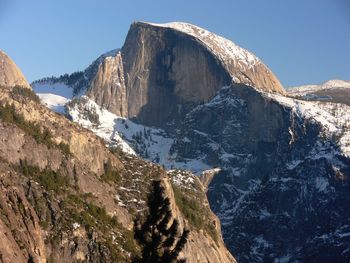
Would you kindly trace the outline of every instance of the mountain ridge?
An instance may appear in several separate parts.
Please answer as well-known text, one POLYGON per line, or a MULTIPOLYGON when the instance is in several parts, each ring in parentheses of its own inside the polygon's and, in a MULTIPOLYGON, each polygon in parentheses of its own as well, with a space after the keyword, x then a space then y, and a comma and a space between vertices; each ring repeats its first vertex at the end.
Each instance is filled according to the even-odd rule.
POLYGON ((287 91, 288 95, 294 97, 307 100, 315 101, 319 101, 339 103, 350 105, 350 81, 333 79, 335 80, 330 80, 323 83, 319 85, 308 85, 293 87, 288 88, 287 91))

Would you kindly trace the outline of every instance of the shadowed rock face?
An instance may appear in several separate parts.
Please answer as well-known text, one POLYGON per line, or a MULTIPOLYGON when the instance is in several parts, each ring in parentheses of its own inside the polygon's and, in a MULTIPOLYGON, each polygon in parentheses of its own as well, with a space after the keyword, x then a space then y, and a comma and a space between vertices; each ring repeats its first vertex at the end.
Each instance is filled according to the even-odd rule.
POLYGON ((99 104, 104 106, 113 113, 126 117, 132 118, 146 125, 165 127, 168 122, 176 123, 180 120, 196 105, 210 100, 221 87, 229 85, 233 82, 248 84, 267 91, 284 93, 282 86, 270 70, 258 59, 252 54, 229 41, 205 30, 189 24, 179 23, 160 25, 139 22, 132 24, 121 52, 117 55, 123 64, 114 65, 114 69, 105 71, 105 63, 101 64, 98 72, 87 94, 99 104), (115 83, 119 83, 123 92, 113 92, 115 83), (117 74, 110 72, 123 72, 124 78, 117 74), (124 93, 124 84, 126 93, 124 93))
POLYGON ((13 87, 14 86, 21 86, 27 88, 31 88, 29 84, 18 67, 17 66, 4 52, 0 50, 0 85, 3 86, 13 87))
POLYGON ((253 88, 242 85, 234 85, 221 89, 213 100, 197 107, 187 114, 183 124, 179 130, 178 139, 172 147, 175 156, 181 160, 202 159, 212 167, 220 167, 221 171, 211 178, 203 177, 208 187, 207 194, 211 208, 220 219, 225 243, 239 262, 269 262, 273 259, 285 259, 289 262, 344 262, 349 256, 349 234, 350 229, 349 218, 349 158, 342 155, 337 149, 336 140, 322 138, 323 129, 321 124, 300 116, 289 107, 270 99, 264 94, 256 92, 253 88))

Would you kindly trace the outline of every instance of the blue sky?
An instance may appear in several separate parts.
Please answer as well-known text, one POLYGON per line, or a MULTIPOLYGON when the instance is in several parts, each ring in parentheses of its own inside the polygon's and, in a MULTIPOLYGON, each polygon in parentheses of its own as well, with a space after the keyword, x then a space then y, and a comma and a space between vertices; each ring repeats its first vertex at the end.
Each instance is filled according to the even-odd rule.
POLYGON ((30 81, 43 77, 82 70, 101 54, 109 50, 122 46, 131 22, 138 20, 156 22, 184 21, 198 25, 225 37, 253 52, 269 66, 285 86, 324 82, 329 79, 339 78, 350 80, 350 1, 346 0, 236 0, 171 0, 53 0, 0 0, 0 49, 4 50, 19 66, 30 81))

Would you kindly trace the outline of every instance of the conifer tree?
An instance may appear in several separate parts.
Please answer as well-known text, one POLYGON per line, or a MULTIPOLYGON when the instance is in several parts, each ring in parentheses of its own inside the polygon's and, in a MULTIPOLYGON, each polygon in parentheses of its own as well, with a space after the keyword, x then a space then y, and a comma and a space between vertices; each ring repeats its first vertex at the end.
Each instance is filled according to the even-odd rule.
POLYGON ((172 217, 169 198, 165 197, 165 190, 160 181, 153 181, 153 191, 148 195, 148 202, 149 212, 143 224, 140 223, 140 220, 136 220, 135 225, 135 237, 142 246, 142 258, 133 260, 134 262, 149 263, 164 263, 187 262, 183 259, 178 259, 180 253, 183 249, 187 241, 189 230, 184 230, 180 235, 178 228, 178 221, 172 217))

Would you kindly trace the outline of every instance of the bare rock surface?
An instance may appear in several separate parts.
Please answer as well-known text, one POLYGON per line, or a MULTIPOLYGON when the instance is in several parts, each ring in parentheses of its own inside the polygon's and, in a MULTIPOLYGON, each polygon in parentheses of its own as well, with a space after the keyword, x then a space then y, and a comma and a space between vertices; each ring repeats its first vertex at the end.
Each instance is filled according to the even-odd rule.
POLYGON ((0 85, 3 86, 11 87, 15 86, 19 86, 27 88, 31 88, 21 71, 17 66, 4 52, 0 50, 0 85))

